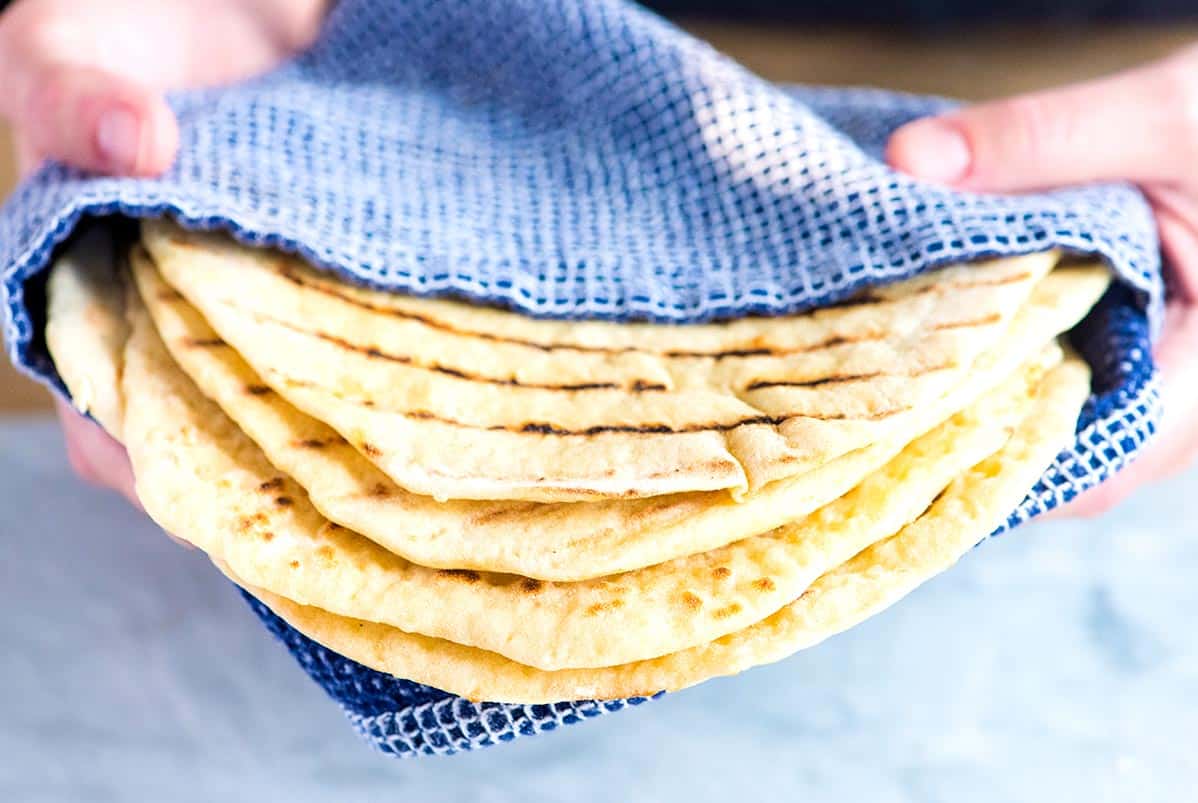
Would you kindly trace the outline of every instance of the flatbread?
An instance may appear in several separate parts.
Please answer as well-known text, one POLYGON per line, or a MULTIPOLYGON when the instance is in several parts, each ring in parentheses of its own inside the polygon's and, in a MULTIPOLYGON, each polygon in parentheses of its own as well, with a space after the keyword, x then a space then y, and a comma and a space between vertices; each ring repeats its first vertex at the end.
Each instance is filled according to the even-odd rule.
MULTIPOLYGON (((166 492, 192 500, 219 499, 224 509, 184 510, 172 503, 167 528, 190 541, 218 515, 253 521, 272 533, 269 546, 226 523, 223 548, 200 545, 217 557, 250 563, 269 589, 318 600, 332 582, 374 602, 364 610, 355 600, 343 601, 359 617, 406 624, 408 629, 468 642, 542 668, 598 666, 648 658, 703 643, 764 618, 800 594, 815 577, 901 527, 919 513, 952 478, 997 448, 1026 411, 1038 376, 1061 354, 1054 346, 1020 376, 903 451, 901 455, 853 491, 804 520, 720 549, 626 574, 577 583, 544 583, 514 576, 454 570, 439 571, 403 562, 345 530, 329 544, 321 544, 325 523, 299 494, 288 496, 283 516, 276 512, 283 482, 261 455, 241 481, 232 470, 210 474, 211 478, 233 483, 222 492, 193 481, 166 492), (309 588, 310 579, 284 571, 285 590, 269 579, 282 567, 323 546, 329 550, 323 557, 332 566, 319 578, 323 588, 309 588)), ((164 459, 189 466, 216 465, 224 453, 241 452, 245 436, 216 436, 206 429, 218 414, 197 416, 194 426, 184 419, 182 445, 146 438, 141 445, 148 451, 159 449, 164 459)), ((131 410, 136 406, 139 420, 155 421, 154 404, 195 393, 162 354, 155 381, 174 371, 178 387, 129 391, 131 410), (139 392, 148 392, 148 402, 138 403, 139 392)), ((161 466, 146 474, 146 482, 157 487, 181 481, 161 466)), ((130 350, 161 350, 150 333, 137 332, 130 350)), ((138 383, 135 366, 143 356, 131 354, 130 383, 138 383)), ((196 411, 208 405, 197 400, 196 411)))
POLYGON ((89 414, 113 437, 120 438, 123 416, 120 382, 122 353, 128 333, 122 307, 123 289, 117 273, 115 248, 110 234, 100 226, 94 226, 68 246, 52 265, 47 282, 47 304, 46 345, 59 374, 70 393, 72 403, 80 413, 89 414))
MULTIPOLYGON (((1072 440, 1077 416, 1089 390, 1089 373, 1083 362, 1074 356, 1048 376, 1038 392, 1035 408, 1004 447, 956 479, 921 517, 891 538, 869 548, 819 579, 798 599, 764 621, 705 645, 651 660, 598 669, 543 672, 494 654, 368 622, 342 618, 247 585, 248 589, 296 629, 329 648, 378 671, 424 683, 470 699, 520 703, 547 703, 576 699, 612 699, 680 689, 717 676, 735 674, 760 664, 774 662, 849 628, 893 604, 926 580, 948 568, 983 538, 1016 506, 1061 448, 1072 440)), ((246 583, 230 571, 233 581, 246 583)))
POLYGON ((277 253, 238 246, 227 238, 195 234, 158 220, 142 226, 145 245, 167 281, 185 296, 273 390, 305 413, 328 424, 404 489, 441 499, 519 499, 545 502, 655 496, 669 493, 729 489, 741 495, 779 478, 798 475, 890 435, 912 410, 941 397, 959 383, 977 355, 997 341, 1056 255, 1040 254, 940 271, 863 295, 853 303, 812 314, 704 327, 532 321, 516 314, 344 287, 277 253))
POLYGON ((922 407, 892 438, 849 454, 807 474, 773 483, 738 503, 721 492, 684 494, 645 499, 553 504, 463 501, 443 503, 404 491, 345 442, 334 430, 302 413, 272 391, 239 355, 225 344, 187 302, 161 281, 148 260, 133 254, 136 280, 173 357, 200 387, 263 449, 270 461, 307 490, 314 505, 328 518, 368 537, 394 553, 424 566, 510 573, 549 581, 576 581, 611 575, 714 549, 802 517, 842 495, 897 454, 907 442, 935 426, 1005 378, 1054 335, 1073 325, 1094 303, 1110 279, 1101 267, 1059 269, 1041 283, 998 351, 982 356, 967 382, 939 402, 922 407))
MULTIPOLYGON (((738 591, 721 596, 719 590, 706 597, 695 596, 699 601, 701 609, 712 612, 711 619, 727 623, 723 626, 736 628, 717 640, 716 645, 743 632, 750 632, 776 619, 790 608, 785 608, 766 622, 753 625, 760 617, 759 612, 777 609, 776 603, 755 601, 794 596, 793 589, 807 587, 810 575, 819 567, 825 568, 847 558, 863 544, 872 543, 877 537, 864 534, 868 528, 863 524, 857 527, 852 517, 845 515, 849 507, 841 506, 839 514, 828 512, 837 510, 835 503, 816 515, 824 517, 822 526, 814 527, 815 516, 805 523, 745 541, 720 551, 721 557, 703 562, 707 555, 680 562, 687 564, 692 578, 699 579, 703 568, 715 579, 728 579, 738 591), (785 591, 779 591, 780 585, 770 576, 771 572, 783 577, 785 591), (729 614, 715 615, 734 607, 741 609, 729 614)), ((891 516, 890 522, 910 518, 921 504, 918 499, 934 493, 933 489, 942 485, 942 480, 919 477, 919 482, 912 484, 909 475, 914 465, 918 447, 924 449, 924 456, 918 464, 926 471, 937 458, 954 452, 959 463, 968 449, 971 455, 978 451, 985 452, 982 443, 992 443, 999 420, 1009 423, 1017 393, 1012 393, 1004 405, 1001 392, 986 398, 977 408, 959 414, 938 430, 911 446, 883 472, 867 481, 863 487, 852 493, 856 500, 853 506, 868 511, 867 515, 858 517, 859 522, 880 521, 886 516, 891 516), (901 494, 894 491, 897 483, 904 483, 901 494), (873 509, 869 508, 869 499, 880 500, 873 509)), ((574 606, 575 611, 584 611, 597 605, 601 607, 588 614, 608 626, 632 624, 634 635, 621 641, 618 635, 614 641, 605 641, 602 636, 591 646, 592 654, 580 660, 594 662, 605 660, 628 661, 627 666, 649 665, 713 646, 700 641, 699 646, 677 653, 672 652, 675 646, 701 638, 705 632, 702 625, 689 624, 702 621, 699 617, 685 618, 682 627, 665 628, 664 623, 657 623, 662 631, 688 633, 681 640, 671 641, 669 636, 655 642, 654 650, 668 649, 672 654, 650 661, 636 660, 636 651, 629 651, 628 645, 646 635, 644 631, 636 631, 636 617, 621 620, 619 611, 627 606, 628 610, 656 612, 651 602, 646 603, 642 595, 659 592, 661 583, 688 576, 677 567, 655 567, 656 574, 636 572, 622 579, 635 578, 630 585, 613 585, 609 583, 577 584, 580 588, 587 586, 592 596, 579 595, 582 599, 591 600, 583 608, 579 599, 568 599, 579 604, 574 606), (625 603, 626 598, 632 600, 631 606, 625 603)), ((875 556, 863 564, 860 556, 849 563, 867 574, 881 572, 888 579, 874 584, 875 588, 867 588, 859 582, 846 580, 828 581, 839 573, 835 570, 821 579, 802 596, 806 600, 826 588, 827 594, 843 608, 860 608, 888 604, 893 595, 905 593, 903 583, 918 584, 921 566, 931 565, 937 561, 943 563, 955 547, 948 525, 925 528, 936 537, 930 541, 909 542, 891 539, 868 549, 862 554, 875 556)), ((423 639, 435 652, 447 649, 468 661, 473 661, 481 655, 488 661, 494 659, 518 668, 516 674, 525 677, 525 683, 543 683, 544 676, 558 676, 562 678, 587 672, 607 672, 605 669, 580 669, 570 668, 547 672, 513 663, 500 655, 469 646, 460 646, 441 638, 416 636, 386 625, 374 625, 329 613, 313 606, 302 606, 265 591, 261 591, 268 602, 282 611, 290 607, 298 619, 312 618, 308 623, 315 630, 331 628, 332 638, 341 638, 347 622, 352 631, 377 636, 376 643, 383 648, 388 661, 395 659, 388 650, 394 647, 393 640, 398 637, 403 648, 412 652, 419 660, 421 649, 404 640, 423 639)), ((539 640, 552 642, 556 631, 552 629, 544 615, 568 596, 555 590, 562 584, 535 584, 521 578, 501 578, 490 576, 471 577, 469 572, 438 572, 429 574, 453 578, 441 586, 433 585, 431 595, 445 607, 455 610, 458 599, 478 595, 480 581, 486 584, 481 596, 494 608, 506 606, 513 597, 503 595, 503 586, 519 583, 526 592, 515 596, 542 597, 529 608, 522 609, 516 604, 516 614, 510 617, 511 623, 499 628, 511 628, 510 632, 517 632, 521 626, 531 622, 533 632, 529 634, 529 642, 539 640), (462 589, 460 594, 453 590, 453 585, 462 589), (535 611, 530 618, 525 614, 529 610, 535 611)), ((98 294, 75 281, 73 290, 59 293, 59 299, 72 299, 72 303, 61 303, 52 309, 48 325, 71 329, 90 316, 102 315, 107 332, 113 331, 111 325, 120 307, 119 294, 103 290, 114 285, 102 285, 98 294)), ((72 374, 79 381, 94 382, 97 375, 106 372, 114 376, 119 375, 121 362, 114 354, 115 349, 110 347, 97 353, 91 365, 75 362, 80 368, 72 374)), ((587 652, 569 648, 543 661, 546 666, 569 665, 587 652)), ((573 624, 584 620, 576 612, 571 620, 567 603, 567 624, 561 630, 567 640, 586 637, 586 630, 573 624)), ((270 500, 269 507, 287 510, 296 507, 297 498, 289 498, 282 493, 270 500)), ((258 494, 290 490, 275 483, 278 474, 273 475, 255 488, 258 494)), ((229 477, 215 473, 208 476, 214 487, 227 488, 229 477)), ((951 476, 955 471, 948 471, 949 464, 946 460, 930 467, 942 477, 951 476)), ((107 338, 108 343, 118 343, 125 339, 125 326, 116 326, 114 335, 107 338)), ((994 464, 994 460, 986 471, 991 479, 1004 471, 1005 463, 994 464)), ((243 529, 264 524, 257 511, 248 524, 243 519, 238 522, 243 529)), ((673 588, 676 599, 683 600, 682 609, 695 607, 677 590, 684 587, 676 584, 673 588)), ((329 560, 331 555, 322 551, 329 544, 321 543, 316 549, 318 558, 329 560)), ((143 327, 152 334, 144 313, 133 310, 134 318, 140 315, 143 327)), ((935 509, 951 498, 951 489, 936 502, 935 509)), ((956 510, 953 515, 966 518, 975 513, 956 510)), ((592 505, 561 505, 558 507, 581 509, 592 505)), ((565 696, 603 696, 589 693, 573 693, 565 696)), ((121 404, 121 393, 114 393, 118 410, 121 404)), ((484 684, 489 682, 486 667, 482 667, 484 684)), ((476 695, 493 699, 508 699, 489 694, 476 695)), ((626 696, 635 692, 618 692, 608 696, 626 696)), ((165 358, 165 353, 159 343, 157 356, 165 358)), ((359 554, 343 556, 351 561, 360 558, 359 554)), ((334 552, 331 557, 334 563, 342 556, 334 552)), ((484 645, 495 646, 493 641, 483 640, 484 645)), ((451 670, 455 663, 451 661, 444 667, 451 670)), ((545 699, 564 699, 562 694, 545 699)), ((712 628, 709 632, 719 634, 720 628, 712 628)), ((522 657, 521 648, 511 650, 522 657)), ((131 342, 130 349, 136 352, 137 348, 131 342)), ((238 447, 232 453, 239 454, 242 450, 238 447)), ((618 666, 615 670, 624 670, 626 666, 618 666)), ((654 635, 649 631, 648 637, 651 641, 654 635)), ((178 380, 182 378, 174 368, 178 380)), ((137 417, 139 427, 143 419, 137 417)), ((602 633, 602 625, 595 632, 602 633)), ((978 472, 976 468, 967 477, 978 472)), ((150 420, 145 425, 153 427, 150 420)), ((269 530, 260 530, 263 535, 269 530)), ((338 572, 333 571, 334 580, 338 572)), ((888 524, 883 530, 891 529, 888 524)))

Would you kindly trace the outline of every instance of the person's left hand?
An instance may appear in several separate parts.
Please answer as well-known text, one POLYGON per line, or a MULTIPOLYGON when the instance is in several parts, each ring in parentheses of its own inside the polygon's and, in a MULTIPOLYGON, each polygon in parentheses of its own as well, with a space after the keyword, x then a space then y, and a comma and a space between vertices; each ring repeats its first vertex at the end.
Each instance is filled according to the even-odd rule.
POLYGON ((894 167, 920 178, 975 192, 1020 192, 1090 182, 1127 180, 1139 184, 1154 209, 1172 295, 1156 357, 1162 372, 1165 417, 1156 441, 1131 466, 1065 508, 1066 513, 1085 515, 1103 512, 1142 485, 1186 469, 1198 454, 1198 147, 1198 46, 1161 61, 1096 81, 979 105, 911 123, 895 132, 887 147, 887 159, 894 167))
MULTIPOLYGON (((178 144, 177 120, 164 98, 167 90, 227 84, 265 72, 313 42, 332 0, 16 0, 0 16, 0 73, 6 81, 0 97, 0 113, 10 128, 21 174, 31 173, 47 158, 100 173, 134 176, 157 176, 174 161, 178 144)), ((60 401, 57 406, 70 462, 80 476, 94 484, 115 489, 137 505, 132 471, 125 449, 94 423, 60 401)))

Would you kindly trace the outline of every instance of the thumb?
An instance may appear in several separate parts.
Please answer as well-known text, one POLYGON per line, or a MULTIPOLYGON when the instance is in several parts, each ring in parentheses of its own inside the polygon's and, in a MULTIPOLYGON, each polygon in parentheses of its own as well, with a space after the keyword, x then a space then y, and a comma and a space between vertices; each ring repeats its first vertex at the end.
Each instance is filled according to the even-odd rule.
POLYGON ((1176 181, 1179 163, 1189 167, 1198 148, 1194 112, 1198 99, 1198 58, 1190 53, 1094 81, 987 103, 910 123, 893 133, 886 150, 887 161, 897 169, 923 179, 976 191, 1025 191, 1103 180, 1176 181))
POLYGON ((40 158, 51 158, 80 168, 121 175, 147 176, 160 174, 170 166, 178 147, 178 128, 174 115, 160 94, 126 79, 98 69, 67 64, 58 64, 40 69, 26 79, 19 107, 12 111, 12 118, 29 150, 40 158))

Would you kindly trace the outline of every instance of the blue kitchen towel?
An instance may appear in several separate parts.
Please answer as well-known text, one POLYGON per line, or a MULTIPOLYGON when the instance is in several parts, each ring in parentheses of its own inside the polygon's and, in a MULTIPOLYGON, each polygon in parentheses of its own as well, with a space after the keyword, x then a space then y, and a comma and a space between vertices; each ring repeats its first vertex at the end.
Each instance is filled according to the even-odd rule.
MULTIPOLYGON (((465 297, 541 316, 690 322, 755 314, 787 313, 833 303, 868 285, 899 280, 945 263, 1054 248, 1104 257, 1120 279, 1075 335, 1076 345, 1095 369, 1094 389, 1076 436, 1002 530, 1049 509, 1122 468, 1152 434, 1160 411, 1150 343, 1164 308, 1159 255, 1150 208, 1134 188, 1108 185, 1008 197, 960 194, 897 175, 880 160, 887 134, 908 120, 947 108, 947 101, 875 91, 780 87, 765 82, 648 12, 618 0, 341 0, 314 48, 278 71, 235 88, 184 93, 171 98, 181 121, 182 147, 173 170, 155 181, 97 177, 52 164, 20 187, 0 213, 0 264, 8 346, 16 364, 65 393, 44 347, 44 267, 84 216, 173 216, 188 227, 225 229, 245 242, 290 250, 355 282, 396 291, 465 297)), ((373 672, 304 638, 251 598, 253 608, 375 745, 398 754, 453 752, 546 730, 637 702, 566 702, 552 706, 481 704, 373 672)))

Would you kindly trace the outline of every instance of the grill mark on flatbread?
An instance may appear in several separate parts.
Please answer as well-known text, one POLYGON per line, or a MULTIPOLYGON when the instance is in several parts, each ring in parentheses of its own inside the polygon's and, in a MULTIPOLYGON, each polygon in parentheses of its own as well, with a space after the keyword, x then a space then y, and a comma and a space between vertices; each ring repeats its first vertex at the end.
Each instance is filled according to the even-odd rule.
POLYGON ((827 414, 803 413, 780 416, 755 416, 725 423, 714 423, 694 424, 677 427, 661 424, 627 425, 598 425, 583 429, 566 429, 542 422, 529 422, 517 428, 501 425, 486 427, 492 431, 507 431, 558 436, 579 436, 586 437, 604 434, 691 434, 705 432, 728 432, 742 427, 759 425, 778 426, 792 419, 803 418, 822 420, 847 420, 870 421, 881 420, 909 410, 907 406, 897 406, 869 416, 851 418, 843 414, 827 414))
MULTIPOLYGON (((911 407, 900 405, 866 416, 850 416, 839 413, 800 412, 779 416, 758 415, 727 422, 712 422, 672 426, 665 424, 599 425, 578 429, 567 429, 545 422, 528 422, 518 425, 505 424, 489 425, 478 425, 442 416, 428 410, 388 410, 393 414, 409 419, 430 421, 462 429, 564 437, 589 437, 605 434, 655 435, 695 434, 705 432, 727 432, 747 426, 779 426, 793 419, 804 418, 819 420, 856 421, 878 421, 909 411, 911 407)), ((334 396, 345 403, 361 406, 373 407, 375 403, 318 387, 314 383, 273 372, 285 385, 316 391, 334 396)), ((375 445, 364 442, 357 447, 368 455, 379 451, 375 445)), ((328 441, 311 444, 307 448, 320 448, 329 445, 328 441)))
POLYGON ((778 426, 792 419, 803 418, 822 420, 852 420, 867 421, 880 420, 910 410, 905 406, 897 406, 866 417, 852 417, 842 414, 799 413, 781 416, 755 416, 724 423, 715 422, 674 427, 662 424, 622 425, 598 425, 583 429, 573 430, 560 428, 541 422, 529 422, 515 429, 501 425, 486 427, 493 431, 503 430, 560 436, 589 436, 612 433, 639 434, 689 434, 705 432, 728 432, 742 427, 759 425, 778 426))
POLYGON ((877 371, 865 373, 834 375, 806 380, 765 379, 754 381, 745 387, 746 392, 776 387, 793 387, 814 388, 836 384, 844 384, 881 378, 901 377, 906 378, 916 378, 941 371, 951 370, 959 366, 950 362, 939 363, 912 371, 891 372, 887 371, 877 371))
POLYGON ((850 296, 837 302, 821 305, 821 309, 841 309, 861 306, 861 307, 874 305, 883 303, 887 300, 885 297, 865 291, 858 294, 850 296))
POLYGON ((1003 286, 1027 280, 1031 278, 1032 274, 1027 271, 1009 276, 992 279, 980 279, 969 282, 945 285, 945 289, 966 289, 980 287, 986 287, 1003 286))
MULTIPOLYGON (((701 351, 656 350, 651 348, 586 346, 578 344, 545 343, 521 338, 465 329, 443 320, 424 314, 396 309, 358 298, 320 281, 312 281, 284 263, 275 265, 275 271, 278 276, 302 288, 323 294, 359 308, 391 317, 413 321, 444 332, 489 341, 528 347, 547 352, 558 351, 611 354, 636 353, 654 354, 672 357, 710 358, 715 360, 762 356, 782 356, 816 350, 844 342, 857 342, 835 337, 809 346, 789 349, 766 347, 755 347, 701 351)), ((1032 275, 1028 270, 998 278, 956 282, 920 288, 900 298, 890 299, 867 293, 830 306, 841 310, 858 306, 863 307, 898 302, 921 295, 1007 285, 1027 281, 1032 275)))
POLYGON ((745 387, 745 391, 751 391, 776 387, 799 387, 812 388, 835 384, 848 383, 878 378, 887 375, 883 372, 872 372, 868 373, 836 375, 809 380, 761 380, 753 381, 745 387))
MULTIPOLYGON (((865 332, 855 335, 834 335, 807 346, 789 349, 773 349, 765 347, 710 353, 695 351, 672 350, 661 353, 666 357, 698 358, 709 357, 719 360, 727 358, 740 358, 766 356, 784 356, 812 353, 842 345, 883 340, 889 336, 889 332, 865 332)), ((980 327, 1001 322, 1002 316, 996 312, 979 318, 933 324, 928 327, 928 331, 980 327)), ((1009 279, 982 281, 965 286, 974 287, 998 285, 1010 283, 1009 279)), ((928 292, 929 290, 916 291, 912 296, 928 292)), ((1025 279, 1030 278, 1030 274, 1025 273, 1020 276, 1025 279)), ((887 299, 881 299, 874 303, 887 303, 887 299)), ((943 290, 950 286, 931 289, 938 291, 943 290)))
POLYGON ((921 516, 925 514, 935 506, 947 495, 949 488, 947 487, 936 495, 921 514, 921 516))
POLYGON ((477 572, 472 570, 454 569, 441 569, 436 573, 441 577, 457 579, 469 584, 478 583, 481 579, 481 575, 477 572))
POLYGON ((993 324, 1001 321, 1001 316, 997 313, 993 313, 979 318, 948 322, 938 324, 932 328, 937 331, 955 329, 974 328, 993 324))
POLYGON ((885 332, 864 332, 857 335, 834 335, 806 346, 787 349, 760 347, 714 352, 679 350, 669 350, 661 353, 664 357, 675 358, 710 359, 717 361, 728 359, 740 359, 756 357, 781 357, 813 353, 842 345, 883 340, 889 335, 885 332))
POLYGON ((348 443, 343 438, 337 437, 336 438, 320 439, 305 439, 293 442, 292 445, 297 448, 317 450, 323 449, 331 445, 343 443, 348 443))
MULTIPOLYGON (((605 382, 566 384, 525 382, 514 378, 489 377, 434 363, 422 364, 409 355, 385 351, 376 346, 364 346, 334 335, 314 329, 310 330, 267 315, 253 314, 257 318, 305 336, 317 338, 344 350, 361 354, 367 357, 405 365, 421 370, 426 370, 470 382, 557 392, 611 391, 626 390, 634 393, 649 392, 666 392, 670 390, 666 385, 637 378, 628 383, 605 382)), ((896 375, 885 372, 874 372, 865 374, 831 375, 801 380, 755 380, 745 386, 744 390, 749 391, 773 387, 816 387, 896 375)), ((979 327, 1001 323, 1002 317, 998 312, 977 318, 944 322, 929 327, 929 331, 953 330, 979 327)), ((852 338, 834 336, 808 348, 794 351, 807 353, 844 344, 884 339, 887 334, 875 333, 852 338)), ((767 356, 773 353, 768 348, 725 353, 743 357, 754 356, 767 356)), ((672 351, 664 353, 669 357, 690 356, 702 356, 699 352, 691 353, 672 351)), ((372 407, 375 403, 361 399, 363 405, 372 407)), ((927 370, 940 370, 951 365, 927 370)), ((920 376, 924 371, 910 376, 920 376)))
POLYGON ((410 355, 386 351, 376 346, 361 345, 329 333, 315 329, 308 329, 264 314, 254 313, 254 317, 305 336, 325 341, 343 350, 361 354, 368 358, 405 365, 420 370, 424 370, 475 383, 561 392, 579 392, 605 390, 625 390, 636 393, 669 390, 666 385, 648 380, 637 378, 626 383, 608 382, 574 383, 545 383, 527 382, 511 377, 497 377, 474 373, 437 363, 421 363, 410 355))
POLYGON ((226 347, 228 344, 221 338, 189 338, 184 338, 180 341, 185 347, 196 348, 215 348, 226 347))

